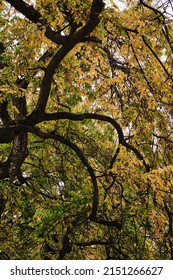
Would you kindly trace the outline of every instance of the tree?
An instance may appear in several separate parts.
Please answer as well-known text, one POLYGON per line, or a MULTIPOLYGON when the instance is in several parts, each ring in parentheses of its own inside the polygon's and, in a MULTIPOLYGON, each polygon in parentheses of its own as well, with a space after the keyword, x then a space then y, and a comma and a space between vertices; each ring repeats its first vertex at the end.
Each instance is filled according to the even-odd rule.
POLYGON ((127 1, 126 9, 120 11, 113 0, 111 5, 107 5, 101 0, 88 0, 81 2, 72 0, 32 1, 18 0, 1 1, 0 62, 1 75, 0 80, 0 117, 1 121, 0 134, 1 151, 0 160, 0 253, 1 259, 173 259, 173 226, 172 222, 173 210, 173 162, 172 158, 173 146, 172 130, 173 126, 173 88, 172 64, 173 47, 171 37, 173 27, 171 15, 172 7, 171 1, 157 1, 157 5, 149 1, 127 1))

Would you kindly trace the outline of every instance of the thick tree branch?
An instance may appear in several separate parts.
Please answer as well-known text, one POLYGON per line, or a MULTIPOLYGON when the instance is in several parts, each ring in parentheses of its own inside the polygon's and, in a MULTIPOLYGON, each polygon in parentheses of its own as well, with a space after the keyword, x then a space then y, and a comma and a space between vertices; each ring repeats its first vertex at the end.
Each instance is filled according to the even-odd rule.
POLYGON ((9 177, 8 168, 9 165, 7 161, 5 162, 0 162, 0 180, 4 179, 9 177))
MULTIPOLYGON (((70 36, 68 36, 68 40, 64 41, 62 46, 53 57, 49 63, 49 64, 45 70, 45 74, 42 81, 40 92, 37 104, 35 109, 30 116, 33 121, 38 115, 43 114, 46 108, 47 103, 50 92, 54 74, 59 65, 66 55, 73 49, 75 45, 84 40, 95 28, 99 22, 99 13, 104 9, 104 4, 102 0, 94 0, 91 10, 90 17, 87 23, 79 30, 70 36)), ((41 15, 31 6, 27 4, 22 0, 16 2, 16 1, 9 0, 8 2, 12 5, 18 10, 19 10, 30 19, 35 23, 40 22, 42 23, 41 15)), ((53 42, 56 40, 52 40, 52 38, 48 38, 53 42)))
POLYGON ((103 11, 104 7, 104 2, 101 0, 93 0, 92 6, 91 8, 90 17, 87 23, 79 30, 70 37, 70 41, 72 41, 76 44, 85 40, 87 36, 91 35, 90 34, 96 27, 99 23, 100 21, 99 16, 102 11, 103 11))
MULTIPOLYGON (((7 107, 8 107, 8 105, 7 100, 4 100, 0 102, 0 118, 4 126, 8 125, 10 121, 10 118, 7 107)), ((0 44, 0 69, 6 68, 5 67, 6 65, 4 63, 1 55, 5 52, 5 48, 3 43, 1 41, 0 44)), ((1 90, 0 93, 1 95, 1 90)))
POLYGON ((10 127, 0 128, 0 143, 7 143, 12 142, 12 147, 11 152, 8 158, 5 162, 0 163, 0 179, 9 178, 11 182, 13 182, 15 178, 20 172, 20 168, 28 154, 27 147, 27 132, 26 132, 24 127, 17 126, 15 127, 10 127))
POLYGON ((11 119, 9 115, 7 107, 8 107, 8 103, 6 99, 4 102, 3 100, 0 104, 0 118, 4 126, 8 126, 9 122, 10 124, 11 119))
POLYGON ((0 43, 0 69, 3 69, 6 65, 3 61, 2 54, 5 52, 5 48, 3 43, 1 41, 0 43))
POLYGON ((22 0, 17 0, 19 1, 13 0, 5 0, 9 3, 18 11, 22 13, 26 18, 36 24, 40 24, 42 27, 46 27, 45 36, 53 42, 57 44, 65 44, 66 42, 66 37, 61 35, 60 34, 60 33, 55 31, 51 28, 46 20, 42 18, 42 15, 36 10, 35 10, 33 6, 29 5, 22 0))
POLYGON ((6 204, 7 201, 1 193, 0 196, 0 219, 2 214, 3 214, 6 204))
POLYGON ((12 141, 16 135, 17 136, 20 132, 21 133, 27 130, 26 129, 26 128, 22 126, 18 125, 15 126, 1 127, 0 128, 0 143, 8 143, 12 142, 12 141))
POLYGON ((5 162, 0 163, 0 179, 9 178, 11 182, 13 182, 15 178, 15 177, 19 175, 21 166, 23 163, 28 154, 27 147, 27 132, 25 128, 26 127, 18 126, 8 126, 10 127, 6 127, 0 128, 0 143, 8 143, 12 142, 12 147, 11 152, 8 158, 5 162))
POLYGON ((5 0, 9 3, 17 10, 23 14, 27 18, 34 23, 39 23, 42 27, 46 27, 45 36, 53 42, 59 45, 59 44, 64 45, 68 44, 70 41, 74 45, 78 43, 83 41, 95 28, 98 25, 99 21, 99 14, 103 11, 104 7, 104 2, 101 0, 93 0, 92 6, 91 8, 90 17, 88 21, 80 30, 69 36, 64 36, 60 35, 60 33, 55 31, 51 28, 46 20, 42 18, 42 16, 34 7, 29 5, 22 0, 14 1, 16 0, 5 0))
POLYGON ((45 73, 42 82, 39 96, 37 104, 35 109, 33 113, 32 114, 31 118, 34 118, 38 116, 39 115, 43 115, 45 111, 51 88, 51 85, 53 80, 53 76, 58 66, 67 54, 73 47, 73 45, 70 45, 66 46, 62 46, 52 58, 47 67, 45 70, 45 73))
POLYGON ((93 0, 90 13, 90 18, 93 18, 94 19, 98 17, 99 15, 103 10, 105 5, 103 1, 101 0, 93 0))
POLYGON ((20 173, 20 168, 28 154, 27 145, 27 133, 21 133, 23 134, 19 134, 14 138, 13 143, 12 149, 8 159, 9 164, 8 169, 9 176, 10 180, 10 181, 12 184, 16 176, 18 176, 20 173))

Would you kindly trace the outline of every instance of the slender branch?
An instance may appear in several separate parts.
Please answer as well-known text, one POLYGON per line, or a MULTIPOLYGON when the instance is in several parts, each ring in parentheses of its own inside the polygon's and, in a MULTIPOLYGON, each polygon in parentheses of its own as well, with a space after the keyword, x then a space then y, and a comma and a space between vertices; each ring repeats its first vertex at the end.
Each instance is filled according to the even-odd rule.
POLYGON ((168 142, 173 144, 173 141, 168 138, 170 135, 170 134, 167 136, 159 135, 155 135, 157 134, 153 133, 153 136, 160 139, 163 139, 168 142))
POLYGON ((75 245, 81 247, 85 247, 95 245, 103 245, 104 246, 109 245, 109 241, 110 240, 106 241, 92 240, 94 241, 82 242, 76 242, 75 245))
POLYGON ((117 157, 120 151, 120 147, 118 146, 113 157, 112 158, 109 166, 110 170, 112 168, 117 157))
POLYGON ((149 5, 142 0, 140 0, 140 4, 141 4, 145 7, 149 9, 155 13, 158 14, 164 19, 164 17, 162 13, 162 12, 155 8, 149 5))
POLYGON ((161 60, 159 58, 150 45, 147 41, 146 37, 143 35, 142 36, 143 41, 148 48, 152 53, 159 63, 163 69, 166 73, 169 79, 170 78, 172 81, 173 79, 172 77, 166 68, 165 67, 161 60))
POLYGON ((169 37, 170 37, 168 29, 166 24, 165 17, 162 12, 155 8, 149 5, 142 0, 140 0, 140 2, 143 6, 147 8, 156 14, 156 15, 159 14, 159 22, 161 22, 162 22, 163 25, 162 30, 163 33, 170 47, 172 52, 173 52, 173 47, 169 37), (162 21, 161 21, 160 17, 162 18, 162 21))
MULTIPOLYGON (((154 90, 151 85, 142 67, 137 56, 133 46, 131 43, 130 46, 132 50, 133 54, 135 58, 139 68, 148 86, 151 92, 154 92, 154 90)), ((127 35, 130 41, 130 39, 131 39, 128 31, 126 31, 127 35)))

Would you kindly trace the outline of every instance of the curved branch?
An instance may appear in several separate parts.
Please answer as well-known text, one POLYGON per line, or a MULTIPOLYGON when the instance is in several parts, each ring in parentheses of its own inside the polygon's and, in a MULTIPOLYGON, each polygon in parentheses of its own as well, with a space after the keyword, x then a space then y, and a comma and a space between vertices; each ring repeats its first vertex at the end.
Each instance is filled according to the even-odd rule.
POLYGON ((47 113, 46 112, 41 121, 48 120, 54 120, 67 119, 77 121, 82 121, 86 119, 93 119, 107 122, 111 124, 116 130, 118 134, 119 139, 119 143, 129 149, 135 153, 138 159, 142 161, 145 167, 147 173, 148 172, 150 171, 150 166, 146 163, 144 158, 142 154, 133 146, 125 141, 123 131, 121 127, 117 122, 116 120, 108 116, 96 114, 97 113, 89 113, 77 114, 66 112, 58 112, 56 113, 51 113, 49 114, 47 113))
POLYGON ((77 155, 83 164, 87 169, 91 179, 93 186, 93 201, 91 213, 89 217, 90 220, 98 224, 115 227, 115 228, 120 229, 121 229, 121 225, 117 220, 107 221, 109 220, 98 219, 97 217, 98 205, 99 197, 99 193, 97 184, 97 180, 94 172, 93 169, 89 163, 87 159, 79 148, 78 146, 62 136, 56 133, 52 132, 42 132, 39 128, 35 127, 28 127, 28 131, 38 136, 43 139, 53 139, 59 141, 73 150, 77 155))
POLYGON ((116 130, 118 134, 119 140, 119 144, 123 145, 124 146, 134 152, 138 159, 142 161, 145 167, 147 173, 148 172, 150 171, 150 166, 146 163, 144 158, 142 154, 133 146, 131 144, 127 143, 124 137, 123 131, 121 127, 118 122, 114 119, 108 116, 102 115, 100 115, 96 113, 88 113, 78 114, 66 112, 58 112, 54 113, 46 113, 43 115, 39 115, 33 120, 32 116, 28 116, 22 123, 22 125, 27 125, 25 126, 37 124, 43 121, 56 120, 66 119, 76 121, 83 121, 86 119, 93 119, 107 122, 111 124, 116 130))
POLYGON ((99 194, 98 191, 97 180, 95 175, 93 169, 89 163, 87 159, 79 148, 78 146, 62 136, 56 133, 56 134, 52 132, 42 132, 39 128, 35 127, 29 127, 28 130, 29 132, 34 134, 38 136, 43 139, 53 139, 59 141, 67 146, 73 150, 77 155, 83 164, 87 169, 91 179, 93 186, 93 203, 91 215, 90 214, 90 219, 94 221, 96 220, 97 211, 98 207, 98 198, 99 194))

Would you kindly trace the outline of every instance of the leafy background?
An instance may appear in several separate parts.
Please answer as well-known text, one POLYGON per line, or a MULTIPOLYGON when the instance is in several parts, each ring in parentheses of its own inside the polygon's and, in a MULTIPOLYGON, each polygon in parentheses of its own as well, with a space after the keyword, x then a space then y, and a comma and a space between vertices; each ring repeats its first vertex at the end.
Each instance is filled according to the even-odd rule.
POLYGON ((173 259, 173 155, 173 75, 173 47, 172 43, 173 23, 173 9, 171 1, 123 1, 123 7, 113 1, 105 7, 102 0, 77 1, 73 0, 31 1, 0 1, 0 120, 0 259, 173 259))

